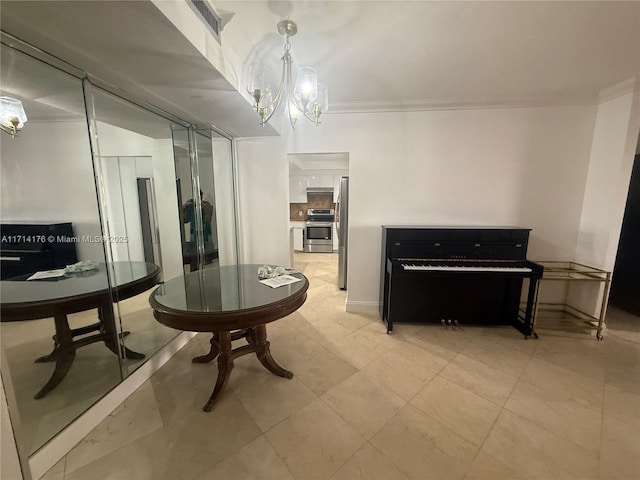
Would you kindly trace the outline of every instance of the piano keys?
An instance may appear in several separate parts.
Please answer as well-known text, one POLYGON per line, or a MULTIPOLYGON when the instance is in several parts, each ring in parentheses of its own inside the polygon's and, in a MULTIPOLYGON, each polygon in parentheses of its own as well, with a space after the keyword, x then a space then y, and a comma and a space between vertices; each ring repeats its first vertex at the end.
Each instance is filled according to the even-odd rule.
POLYGON ((533 331, 535 301, 543 267, 525 259, 530 229, 514 227, 442 227, 420 226, 383 226, 380 315, 387 324, 387 332, 393 331, 393 322, 408 322, 512 325, 526 336, 535 335, 533 331), (525 306, 521 310, 521 300, 525 278, 528 284, 525 306))
POLYGON ((452 273, 461 272, 491 272, 514 273, 528 273, 532 272, 532 269, 528 267, 506 266, 489 266, 467 265, 452 265, 412 263, 402 264, 401 265, 404 270, 425 271, 443 271, 452 273))

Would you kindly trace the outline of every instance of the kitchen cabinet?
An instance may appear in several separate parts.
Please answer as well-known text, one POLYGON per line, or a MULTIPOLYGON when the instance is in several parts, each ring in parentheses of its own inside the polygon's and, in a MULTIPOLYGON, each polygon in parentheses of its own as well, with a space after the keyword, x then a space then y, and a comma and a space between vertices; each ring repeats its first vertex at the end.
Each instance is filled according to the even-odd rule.
POLYGON ((293 245, 294 251, 303 251, 303 242, 304 228, 293 227, 293 245))
POLYGON ((333 175, 320 175, 316 174, 314 175, 306 175, 306 181, 307 187, 334 187, 334 180, 333 175))
POLYGON ((336 197, 335 184, 335 175, 292 175, 289 177, 290 203, 306 203, 308 200, 306 191, 307 187, 330 187, 334 188, 334 202, 336 197))
POLYGON ((340 193, 340 189, 341 179, 343 175, 333 175, 333 199, 334 203, 338 201, 338 198, 340 193))
POLYGON ((323 187, 333 187, 334 185, 334 180, 333 175, 319 175, 320 179, 320 186, 323 187))
POLYGON ((309 187, 320 187, 320 175, 308 175, 304 178, 306 178, 306 186, 309 187))
POLYGON ((289 183, 290 193, 290 203, 307 203, 307 195, 306 191, 307 185, 307 176, 299 175, 293 175, 289 177, 290 181, 289 183))

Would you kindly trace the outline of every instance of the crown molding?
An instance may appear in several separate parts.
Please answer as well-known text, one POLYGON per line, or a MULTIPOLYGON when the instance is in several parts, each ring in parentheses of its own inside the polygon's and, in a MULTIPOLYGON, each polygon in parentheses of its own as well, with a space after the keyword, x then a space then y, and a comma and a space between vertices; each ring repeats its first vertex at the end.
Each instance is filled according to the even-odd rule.
POLYGON ((370 113, 452 110, 511 108, 544 107, 557 106, 585 106, 597 104, 599 98, 595 95, 578 94, 576 95, 566 95, 535 97, 526 97, 509 99, 501 98, 472 98, 468 99, 457 98, 421 99, 390 101, 355 102, 341 102, 331 103, 327 114, 346 113, 370 113))
POLYGON ((635 77, 632 77, 600 90, 597 94, 578 93, 571 95, 556 95, 512 98, 508 99, 495 97, 418 99, 413 99, 390 101, 359 101, 331 103, 327 114, 352 113, 373 113, 396 112, 454 110, 514 108, 565 106, 583 106, 596 105, 640 89, 635 77))
POLYGON ((599 104, 607 101, 612 100, 620 96, 633 92, 637 88, 636 81, 636 77, 632 77, 623 81, 610 86, 606 88, 601 90, 598 95, 599 104))

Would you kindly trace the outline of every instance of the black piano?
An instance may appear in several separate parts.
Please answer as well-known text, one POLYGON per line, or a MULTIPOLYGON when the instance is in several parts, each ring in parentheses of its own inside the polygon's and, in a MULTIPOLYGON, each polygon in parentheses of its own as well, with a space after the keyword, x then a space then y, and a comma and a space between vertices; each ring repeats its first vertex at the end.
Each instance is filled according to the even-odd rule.
POLYGON ((473 324, 496 325, 512 325, 526 336, 533 335, 534 311, 539 283, 544 267, 526 259, 527 248, 530 229, 514 227, 400 226, 382 226, 382 251, 380 313, 383 320, 387 322, 387 332, 392 332, 394 322, 418 322, 460 325, 473 324), (528 279, 525 305, 521 308, 524 279, 528 279))
POLYGON ((76 245, 72 223, 67 222, 63 223, 4 223, 0 225, 0 276, 2 280, 46 270, 61 268, 77 262, 76 245))

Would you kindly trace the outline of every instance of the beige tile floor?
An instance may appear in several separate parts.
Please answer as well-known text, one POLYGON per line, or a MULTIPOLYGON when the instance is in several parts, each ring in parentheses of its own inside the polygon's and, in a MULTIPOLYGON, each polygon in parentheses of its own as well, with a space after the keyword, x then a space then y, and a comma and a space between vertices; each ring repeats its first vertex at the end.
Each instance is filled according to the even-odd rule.
MULTIPOLYGON (((13 413, 19 418, 21 442, 33 453, 122 381, 122 377, 129 374, 142 365, 143 361, 124 359, 120 363, 117 357, 100 342, 80 348, 69 372, 60 384, 41 399, 36 400, 32 397, 49 379, 54 369, 54 362, 34 363, 34 359, 51 352, 53 346, 54 324, 52 317, 24 322, 1 322, 0 327, 0 340, 4 354, 3 377, 6 386, 10 381, 16 400, 17 408, 13 413)), ((150 291, 119 302, 120 325, 131 334, 124 339, 128 348, 144 354, 147 359, 179 333, 155 321, 148 300, 150 291)), ((68 315, 70 327, 77 328, 97 322, 97 310, 93 309, 68 315)))
POLYGON ((44 476, 48 480, 155 479, 179 480, 442 479, 640 479, 640 343, 638 319, 612 309, 608 316, 609 330, 606 340, 541 330, 539 340, 525 340, 511 327, 448 328, 438 325, 398 324, 392 336, 376 315, 344 313, 345 293, 336 288, 336 256, 332 254, 297 254, 295 266, 310 279, 308 302, 298 311, 268 328, 274 358, 296 375, 290 380, 273 376, 249 356, 238 359, 227 389, 210 414, 202 411, 217 375, 217 364, 191 364, 190 357, 207 352, 208 336, 199 334, 44 476))

